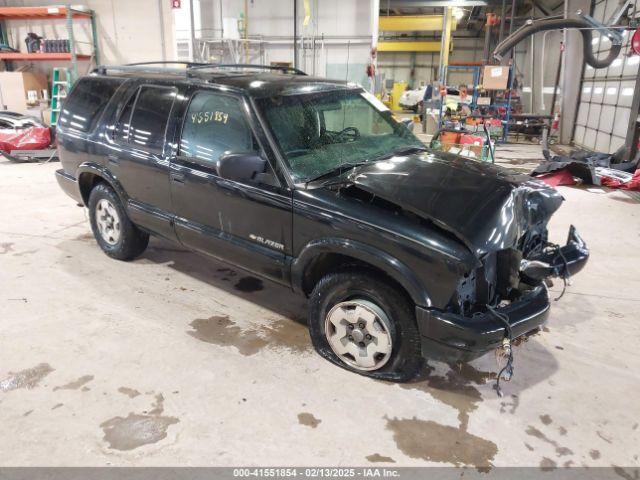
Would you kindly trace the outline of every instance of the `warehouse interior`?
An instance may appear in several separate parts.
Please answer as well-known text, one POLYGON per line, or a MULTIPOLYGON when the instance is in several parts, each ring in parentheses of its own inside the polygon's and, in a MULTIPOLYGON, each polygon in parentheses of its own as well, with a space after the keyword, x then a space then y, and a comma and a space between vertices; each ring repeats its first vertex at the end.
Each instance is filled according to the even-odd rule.
MULTIPOLYGON (((7 433, 0 438, 0 473, 7 467, 298 467, 297 476, 323 475, 299 467, 382 468, 408 478, 424 478, 430 467, 446 467, 441 475, 488 477, 506 467, 528 467, 517 474, 534 478, 574 471, 589 478, 640 478, 638 307, 640 303, 640 0, 86 0, 65 6, 54 0, 4 0, 0 2, 0 306, 0 414, 7 433), (223 254, 190 246, 178 232, 174 238, 140 224, 125 200, 121 219, 151 238, 132 261, 118 261, 104 248, 81 174, 90 170, 120 198, 125 170, 105 171, 121 162, 100 151, 114 122, 92 137, 72 126, 87 119, 71 114, 75 86, 92 77, 115 77, 126 82, 170 80, 187 88, 254 89, 273 81, 284 98, 295 85, 308 94, 336 88, 354 89, 423 153, 416 170, 397 171, 410 154, 389 152, 376 172, 348 162, 338 165, 321 206, 296 213, 322 175, 261 189, 225 179, 221 162, 207 179, 230 186, 219 202, 238 202, 227 224, 215 204, 198 206, 230 243, 252 242, 285 272, 281 282, 261 260, 226 261, 223 254), (514 194, 509 202, 522 208, 521 217, 510 218, 505 206, 493 216, 476 214, 508 186, 546 190, 540 196, 558 199, 542 248, 551 265, 520 255, 517 274, 531 279, 535 268, 546 265, 551 273, 537 284, 549 295, 543 324, 515 338, 494 309, 509 308, 511 297, 481 311, 498 324, 500 343, 473 360, 442 359, 422 344, 423 364, 411 380, 368 375, 369 368, 340 368, 318 349, 312 326, 317 287, 305 269, 297 289, 298 243, 334 245, 346 221, 356 242, 337 256, 336 272, 364 261, 355 251, 375 247, 380 262, 410 236, 389 264, 409 267, 388 283, 390 295, 411 301, 410 320, 424 338, 419 308, 427 310, 427 321, 454 313, 429 300, 419 305, 410 287, 416 269, 440 290, 457 269, 455 255, 477 255, 475 239, 495 226, 492 236, 525 218, 530 226, 544 208, 514 194), (251 209, 275 190, 287 216, 285 227, 251 209), (437 259, 419 254, 415 238, 439 251, 455 242, 440 272, 437 259), (437 157, 443 179, 423 182, 417 177, 437 157), (505 183, 472 199, 466 196, 494 177, 505 183), (585 257, 571 275, 565 243, 585 257), (349 197, 354 185, 371 189, 390 176, 384 195, 372 190, 349 197), (430 211, 418 224, 425 230, 414 238, 405 221, 430 211), (231 224, 250 224, 248 237, 236 242, 231 224), (314 210, 325 212, 317 222, 327 239, 312 236, 314 210), (74 182, 75 198, 59 176, 74 182), (380 208, 363 220, 364 208, 380 208)), ((270 113, 288 100, 273 96, 269 109, 254 97, 246 105, 254 134, 274 152, 262 175, 294 172, 270 113)), ((172 107, 152 181, 139 162, 129 181, 147 192, 170 188, 179 140, 179 108, 172 107)), ((335 136, 346 143, 363 141, 357 128, 349 126, 335 136)), ((127 109, 116 94, 97 120, 127 109)), ((406 327, 381 308, 391 319, 395 349, 406 327)), ((362 131, 364 113, 355 107, 349 113, 362 131)), ((262 470, 253 476, 292 476, 291 472, 262 470)), ((181 213, 173 212, 167 225, 177 230, 181 213)), ((305 124, 281 125, 281 130, 302 132, 305 124)), ((355 475, 342 470, 324 473, 333 478, 355 475)), ((182 188, 204 188, 188 176, 182 188)), ((210 227, 183 227, 202 236, 210 227)), ((459 327, 470 329, 478 310, 459 327)), ((216 112, 215 121, 226 125, 225 113, 216 112)), ((384 476, 363 470, 355 476, 384 476)), ((207 199, 201 192, 186 203, 207 199)))

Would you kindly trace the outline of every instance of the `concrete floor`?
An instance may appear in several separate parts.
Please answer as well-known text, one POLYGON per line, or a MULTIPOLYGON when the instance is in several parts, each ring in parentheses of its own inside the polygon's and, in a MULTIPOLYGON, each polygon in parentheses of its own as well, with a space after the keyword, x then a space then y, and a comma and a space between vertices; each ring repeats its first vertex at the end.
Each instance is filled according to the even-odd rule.
POLYGON ((373 381, 333 366, 313 353, 304 324, 304 301, 283 288, 247 278, 245 274, 155 239, 141 259, 128 263, 111 260, 100 251, 91 235, 86 214, 58 189, 53 173, 60 165, 11 164, 0 161, 0 420, 5 434, 0 436, 0 465, 385 465, 510 465, 544 467, 570 465, 638 467, 640 450, 640 358, 638 354, 640 291, 640 210, 637 202, 621 192, 592 193, 585 190, 561 188, 567 201, 551 222, 552 241, 563 242, 570 223, 575 223, 591 247, 592 260, 553 307, 548 329, 515 349, 515 378, 504 386, 505 398, 497 398, 490 375, 497 369, 492 354, 458 370, 431 361, 421 382, 404 386, 373 381))

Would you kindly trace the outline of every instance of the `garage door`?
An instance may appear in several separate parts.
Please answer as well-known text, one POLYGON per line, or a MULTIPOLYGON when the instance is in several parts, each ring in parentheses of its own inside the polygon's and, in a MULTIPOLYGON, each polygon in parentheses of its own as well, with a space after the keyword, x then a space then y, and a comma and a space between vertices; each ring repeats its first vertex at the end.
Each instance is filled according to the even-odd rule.
MULTIPOLYGON (((594 69, 587 65, 584 73, 577 120, 574 135, 574 144, 593 150, 612 153, 625 143, 634 91, 640 57, 636 55, 628 57, 631 34, 625 32, 622 52, 607 69, 594 69)), ((593 18, 606 23, 619 5, 618 0, 603 0, 595 3, 593 18)), ((604 57, 610 46, 609 40, 600 38, 594 32, 594 51, 603 52, 598 57, 604 57)), ((640 9, 640 1, 637 1, 637 8, 640 9)))

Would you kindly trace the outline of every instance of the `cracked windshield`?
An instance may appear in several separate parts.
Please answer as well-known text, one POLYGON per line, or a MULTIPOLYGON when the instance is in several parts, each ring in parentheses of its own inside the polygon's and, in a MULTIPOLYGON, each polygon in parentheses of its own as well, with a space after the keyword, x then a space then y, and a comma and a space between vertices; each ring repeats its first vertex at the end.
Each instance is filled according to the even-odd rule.
POLYGON ((340 91, 323 92, 267 98, 258 101, 296 182, 308 181, 340 167, 371 161, 387 156, 395 151, 411 148, 424 148, 423 144, 402 124, 394 120, 389 110, 373 96, 361 90, 338 90, 340 91))

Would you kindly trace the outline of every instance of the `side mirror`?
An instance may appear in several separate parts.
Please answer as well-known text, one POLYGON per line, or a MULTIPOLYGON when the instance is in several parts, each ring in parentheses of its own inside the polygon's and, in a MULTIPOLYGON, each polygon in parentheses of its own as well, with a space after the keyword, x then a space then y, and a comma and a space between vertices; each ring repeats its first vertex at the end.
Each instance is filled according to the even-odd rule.
POLYGON ((233 153, 222 154, 218 161, 218 173, 220 177, 230 180, 242 182, 254 180, 256 176, 264 172, 266 167, 266 160, 261 157, 257 152, 247 152, 233 153))

